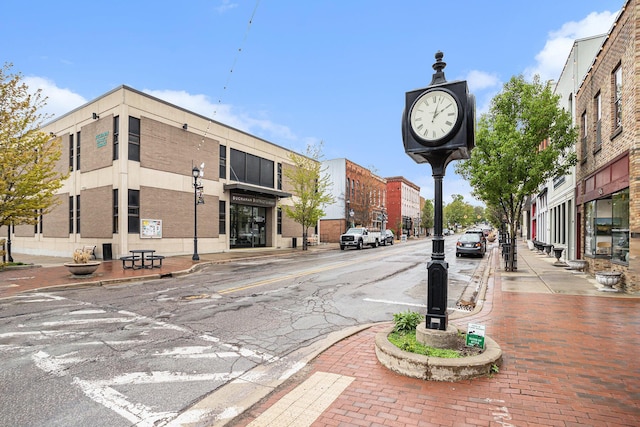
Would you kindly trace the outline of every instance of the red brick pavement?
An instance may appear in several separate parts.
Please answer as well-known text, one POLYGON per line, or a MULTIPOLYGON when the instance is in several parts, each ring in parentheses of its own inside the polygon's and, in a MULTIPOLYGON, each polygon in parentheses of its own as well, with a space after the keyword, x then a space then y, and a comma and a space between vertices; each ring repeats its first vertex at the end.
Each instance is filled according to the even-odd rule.
POLYGON ((351 384, 315 422, 317 426, 640 426, 640 368, 637 363, 640 346, 640 301, 636 299, 621 299, 553 294, 538 294, 501 291, 500 274, 489 282, 486 305, 479 314, 465 318, 461 322, 481 322, 487 326, 487 334, 496 340, 503 350, 503 364, 494 376, 453 383, 432 382, 405 377, 389 371, 378 362, 374 350, 374 336, 384 325, 373 327, 347 338, 326 350, 305 369, 265 400, 234 421, 234 426, 245 426, 314 372, 327 372, 356 377, 351 384))

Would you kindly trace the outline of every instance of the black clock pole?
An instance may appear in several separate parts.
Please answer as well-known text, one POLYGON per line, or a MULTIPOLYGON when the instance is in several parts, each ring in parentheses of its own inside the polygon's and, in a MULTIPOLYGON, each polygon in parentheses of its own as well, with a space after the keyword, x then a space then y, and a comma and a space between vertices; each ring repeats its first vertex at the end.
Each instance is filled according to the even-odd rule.
POLYGON ((448 264, 445 260, 443 229, 443 182, 448 154, 445 156, 431 156, 431 163, 434 181, 434 236, 432 242, 432 253, 431 260, 427 265, 428 278, 427 293, 427 304, 426 327, 428 329, 446 330, 448 323, 447 301, 448 299, 448 264))
POLYGON ((432 242, 431 260, 427 265, 428 274, 426 328, 447 331, 448 325, 447 301, 448 297, 448 264, 445 260, 445 243, 443 235, 443 180, 448 162, 470 158, 470 152, 474 145, 475 107, 475 98, 469 94, 466 81, 447 82, 444 73, 446 64, 443 60, 443 53, 438 51, 435 56, 436 61, 432 66, 435 71, 430 84, 427 88, 406 92, 405 109, 403 114, 402 131, 405 152, 418 163, 429 163, 432 168, 435 188, 434 195, 434 236, 432 242), (447 111, 446 115, 451 115, 451 121, 439 121, 444 116, 440 116, 449 106, 439 108, 441 100, 449 97, 453 99, 458 107, 447 111), (434 98, 429 98, 430 94, 436 94, 434 98), (435 105, 434 111, 430 109, 435 105))

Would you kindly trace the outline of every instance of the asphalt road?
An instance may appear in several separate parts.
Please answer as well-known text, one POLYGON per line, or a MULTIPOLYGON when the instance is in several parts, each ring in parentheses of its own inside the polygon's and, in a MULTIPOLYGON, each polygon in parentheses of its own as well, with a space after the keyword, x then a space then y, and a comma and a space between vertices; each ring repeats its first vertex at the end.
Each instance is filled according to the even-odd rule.
MULTIPOLYGON (((3 360, 0 373, 0 426, 121 426, 204 425, 231 418, 249 405, 256 395, 265 394, 304 366, 309 357, 338 334, 370 323, 392 320, 394 313, 407 310, 426 312, 426 265, 430 258, 431 241, 357 250, 310 252, 210 266, 194 274, 181 277, 123 284, 117 286, 25 294, 0 302, 0 355, 3 360)), ((446 238, 446 259, 449 263, 449 307, 454 309, 458 298, 469 293, 478 281, 487 260, 455 257, 453 236, 446 238)))

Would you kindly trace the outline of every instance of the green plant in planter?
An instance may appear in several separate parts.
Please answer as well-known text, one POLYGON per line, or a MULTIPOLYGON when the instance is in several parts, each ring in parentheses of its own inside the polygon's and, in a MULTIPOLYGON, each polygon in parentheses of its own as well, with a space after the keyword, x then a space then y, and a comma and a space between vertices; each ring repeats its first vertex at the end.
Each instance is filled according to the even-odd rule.
POLYGON ((420 313, 408 310, 408 311, 394 314, 394 332, 404 333, 411 332, 416 330, 418 324, 422 321, 423 317, 420 313))
POLYGON ((418 325, 423 319, 423 315, 419 313, 408 310, 408 311, 394 314, 394 328, 392 332, 388 337, 389 341, 397 347, 404 351, 419 354, 430 356, 446 358, 455 358, 460 357, 459 351, 448 349, 438 349, 424 345, 416 340, 415 332, 418 325))

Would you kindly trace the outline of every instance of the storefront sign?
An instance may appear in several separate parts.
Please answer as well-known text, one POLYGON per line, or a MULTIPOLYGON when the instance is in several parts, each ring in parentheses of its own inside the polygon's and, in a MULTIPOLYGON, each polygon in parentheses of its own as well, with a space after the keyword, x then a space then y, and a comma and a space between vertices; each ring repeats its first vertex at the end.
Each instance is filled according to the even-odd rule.
POLYGON ((276 200, 273 198, 269 198, 251 195, 243 194, 231 193, 231 203, 254 206, 269 207, 276 207, 276 200))

